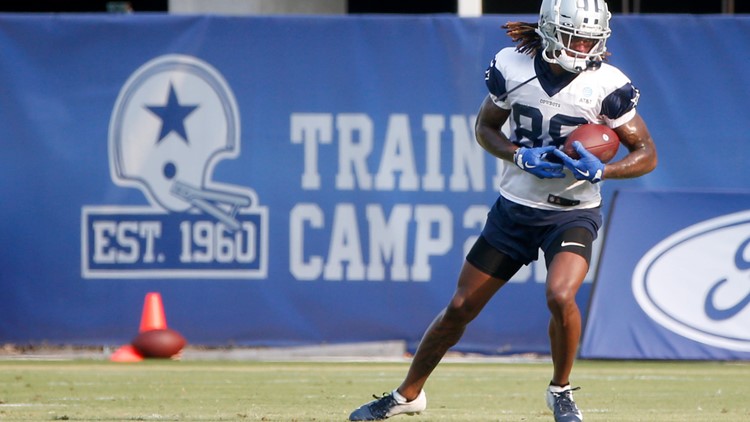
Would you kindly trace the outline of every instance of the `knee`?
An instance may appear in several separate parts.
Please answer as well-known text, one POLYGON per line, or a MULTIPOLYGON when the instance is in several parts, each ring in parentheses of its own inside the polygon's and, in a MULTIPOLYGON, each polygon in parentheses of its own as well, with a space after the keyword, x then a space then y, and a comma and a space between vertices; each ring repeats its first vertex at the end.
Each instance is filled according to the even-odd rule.
POLYGON ((478 311, 470 302, 463 297, 459 296, 454 296, 445 310, 444 319, 446 322, 458 325, 464 325, 469 323, 476 315, 478 311))
POLYGON ((546 297, 548 309, 554 314, 564 314, 566 310, 577 307, 575 300, 575 292, 568 289, 548 289, 546 297))

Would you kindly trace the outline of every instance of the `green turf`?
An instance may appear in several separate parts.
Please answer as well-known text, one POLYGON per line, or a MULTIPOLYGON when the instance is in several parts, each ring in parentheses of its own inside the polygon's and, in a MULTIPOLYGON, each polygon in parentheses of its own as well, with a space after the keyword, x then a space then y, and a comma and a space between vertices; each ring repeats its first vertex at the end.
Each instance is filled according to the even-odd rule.
MULTIPOLYGON (((352 409, 376 394, 392 389, 399 383, 407 368, 406 363, 287 363, 188 361, 150 361, 138 363, 116 363, 92 360, 62 361, 26 361, 0 360, 0 420, 53 421, 328 421, 345 420, 352 409)), ((575 366, 573 383, 583 388, 575 394, 587 421, 750 421, 750 363, 660 362, 603 362, 581 361, 575 366)), ((543 391, 551 373, 549 363, 446 363, 440 365, 427 384, 429 410, 418 416, 400 416, 392 420, 408 422, 439 421, 553 421, 543 402, 543 391)))

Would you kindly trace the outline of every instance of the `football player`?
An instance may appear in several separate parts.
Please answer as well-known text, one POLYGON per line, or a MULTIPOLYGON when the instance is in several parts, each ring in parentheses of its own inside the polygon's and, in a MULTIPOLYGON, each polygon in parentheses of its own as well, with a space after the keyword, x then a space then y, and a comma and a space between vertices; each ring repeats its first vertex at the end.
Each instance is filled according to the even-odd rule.
POLYGON ((570 378, 581 333, 581 315, 574 299, 589 269, 592 244, 602 223, 600 185, 601 180, 639 177, 652 171, 657 163, 655 145, 643 120, 636 110, 639 92, 622 72, 606 62, 610 14, 604 0, 543 0, 538 23, 513 22, 504 27, 517 46, 503 49, 496 54, 485 74, 488 94, 481 105, 475 127, 477 141, 488 152, 504 161, 499 197, 489 213, 480 237, 468 254, 460 273, 455 292, 445 309, 435 318, 422 339, 403 382, 389 394, 361 406, 350 415, 350 420, 381 420, 402 413, 419 413, 426 408, 425 383, 448 349, 458 342, 467 324, 475 318, 491 298, 521 267, 538 259, 538 249, 542 249, 547 267, 546 300, 551 315, 548 329, 553 367, 551 379, 546 391, 546 401, 556 421, 579 422, 584 418, 573 399, 570 378), (578 143, 574 145, 581 158, 573 160, 558 148, 573 129, 584 123, 604 124, 614 129, 628 154, 605 165, 578 143))

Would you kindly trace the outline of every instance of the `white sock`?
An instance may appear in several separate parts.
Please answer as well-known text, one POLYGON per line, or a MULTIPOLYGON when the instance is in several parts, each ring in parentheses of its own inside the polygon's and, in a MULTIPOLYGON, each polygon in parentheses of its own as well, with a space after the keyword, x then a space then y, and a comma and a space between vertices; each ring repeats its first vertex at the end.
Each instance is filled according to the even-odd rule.
POLYGON ((550 385, 549 388, 551 392, 556 393, 560 393, 571 389, 570 385, 569 384, 567 385, 562 387, 554 385, 550 385))
POLYGON ((408 403, 409 401, 398 392, 396 388, 392 393, 397 403, 402 404, 408 403))

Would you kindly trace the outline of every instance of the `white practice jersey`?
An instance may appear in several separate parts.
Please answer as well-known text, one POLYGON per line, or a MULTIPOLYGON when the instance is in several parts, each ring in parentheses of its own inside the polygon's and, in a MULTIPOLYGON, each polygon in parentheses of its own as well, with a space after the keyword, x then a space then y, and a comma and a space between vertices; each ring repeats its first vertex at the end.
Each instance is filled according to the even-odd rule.
MULTIPOLYGON (((519 52, 510 47, 499 51, 486 72, 486 83, 492 99, 496 105, 511 112, 505 128, 507 136, 514 144, 527 147, 559 146, 563 144, 568 134, 581 124, 596 123, 615 128, 627 122, 634 117, 639 93, 620 70, 604 62, 597 70, 584 71, 578 74, 568 73, 559 77, 552 74, 547 63, 538 55, 534 57, 519 52), (537 79, 522 84, 537 75, 537 79)), ((566 178, 541 179, 521 169, 512 162, 502 161, 502 176, 499 188, 501 194, 507 199, 530 207, 554 210, 565 210, 597 207, 601 204, 600 185, 576 180, 569 170, 565 169, 566 178)))

